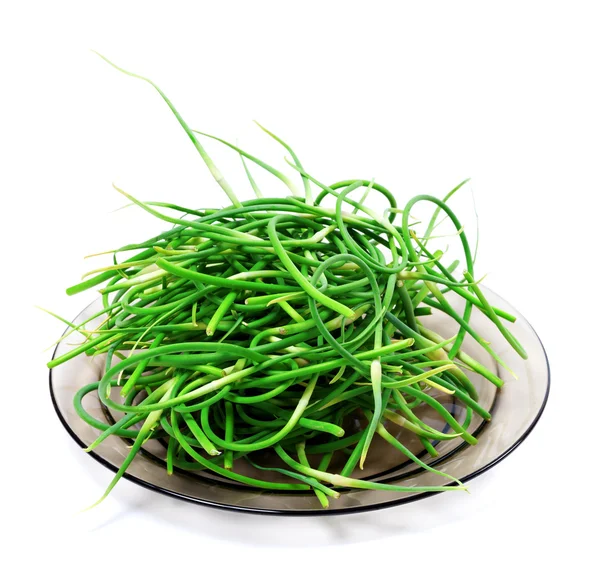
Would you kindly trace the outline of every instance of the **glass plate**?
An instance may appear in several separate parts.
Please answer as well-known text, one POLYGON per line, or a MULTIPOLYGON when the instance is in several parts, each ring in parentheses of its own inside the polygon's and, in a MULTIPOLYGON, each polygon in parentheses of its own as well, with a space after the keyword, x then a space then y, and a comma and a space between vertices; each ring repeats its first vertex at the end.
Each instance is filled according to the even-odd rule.
MULTIPOLYGON (((479 375, 467 372, 479 393, 481 404, 492 412, 492 422, 486 422, 474 414, 468 430, 477 436, 479 442, 472 447, 459 439, 447 440, 435 445, 439 455, 433 459, 420 447, 420 442, 395 425, 386 426, 427 463, 465 482, 488 470, 515 449, 533 429, 544 410, 550 387, 550 372, 546 353, 534 330, 518 311, 492 291, 485 289, 489 302, 515 315, 518 320, 513 324, 506 322, 507 328, 516 336, 528 353, 528 360, 522 360, 510 347, 492 323, 475 308, 470 322, 475 330, 494 347, 518 378, 499 368, 487 353, 467 335, 463 348, 504 380, 506 385, 500 390, 479 375)), ((155 491, 191 502, 224 509, 286 515, 326 515, 357 512, 393 506, 427 497, 432 493, 410 493, 364 490, 344 490, 338 499, 331 500, 329 509, 323 509, 312 492, 292 492, 266 491, 227 481, 207 471, 189 472, 177 470, 170 477, 165 470, 163 443, 151 439, 132 463, 124 478, 155 491)), ((79 418, 73 407, 73 397, 79 388, 100 379, 104 366, 103 359, 81 355, 50 371, 50 391, 53 404, 64 428, 83 449, 94 441, 100 432, 79 418)), ((451 485, 447 479, 420 468, 376 436, 371 447, 365 470, 355 472, 352 476, 406 486, 430 486, 451 485)), ((129 451, 130 440, 111 436, 88 454, 115 473, 129 451)), ((436 311, 433 315, 422 318, 424 325, 447 338, 455 334, 457 328, 452 319, 436 311)), ((86 409, 100 420, 114 422, 94 393, 83 398, 86 409)), ((449 395, 444 405, 460 422, 465 410, 449 395)), ((54 356, 60 356, 72 348, 78 334, 74 334, 56 346, 54 356)), ((441 431, 449 428, 427 410, 422 410, 422 418, 441 431)), ((100 307, 99 299, 81 312, 74 322, 79 324, 100 307)), ((235 470, 256 476, 254 468, 245 462, 235 466, 235 470)), ((458 296, 447 295, 456 310, 462 309, 464 301, 458 296)), ((263 465, 272 461, 268 453, 257 462, 263 465)), ((267 479, 265 472, 261 472, 259 477, 267 479)), ((275 479, 279 474, 268 472, 275 479)))

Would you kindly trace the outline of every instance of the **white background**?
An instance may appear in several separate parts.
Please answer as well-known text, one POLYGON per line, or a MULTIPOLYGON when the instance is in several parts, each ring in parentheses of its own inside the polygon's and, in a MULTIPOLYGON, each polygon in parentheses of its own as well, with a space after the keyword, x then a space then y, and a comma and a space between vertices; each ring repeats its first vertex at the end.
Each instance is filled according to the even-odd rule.
MULTIPOLYGON (((261 2, 244 2, 74 2, 4 2, 0 11, 0 126, 2 406, 3 433, 1 518, 6 527, 0 556, 11 570, 55 562, 65 569, 169 565, 169 569, 215 566, 351 568, 504 568, 596 559, 593 532, 597 515, 598 300, 597 293, 600 128, 599 21, 594 2, 261 2), (89 51, 93 47, 126 68, 150 76, 165 90, 192 126, 220 135, 282 165, 283 152, 250 122, 256 118, 292 143, 307 168, 324 181, 355 177, 374 178, 393 190, 401 203, 418 192, 441 195, 468 176, 482 225, 478 275, 526 315, 546 345, 553 374, 551 397, 543 419, 525 443, 499 466, 471 483, 471 495, 449 494, 381 512, 332 518, 286 519, 227 513, 178 502, 122 481, 103 505, 88 513, 77 513, 101 494, 112 475, 76 448, 54 415, 47 391, 46 348, 59 336, 64 326, 33 307, 38 304, 71 318, 96 295, 92 292, 69 299, 63 291, 92 266, 82 256, 151 234, 157 223, 133 209, 111 213, 125 202, 110 186, 113 181, 138 197, 199 206, 227 203, 168 109, 149 85, 116 72, 89 51)), ((237 157, 207 144, 235 187, 243 184, 237 157)), ((470 209, 470 191, 456 203, 470 209)))

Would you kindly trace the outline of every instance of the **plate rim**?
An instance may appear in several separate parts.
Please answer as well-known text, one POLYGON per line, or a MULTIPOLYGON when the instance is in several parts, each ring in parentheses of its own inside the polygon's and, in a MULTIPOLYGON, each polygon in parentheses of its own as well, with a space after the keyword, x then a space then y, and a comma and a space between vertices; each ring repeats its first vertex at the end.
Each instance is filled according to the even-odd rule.
MULTIPOLYGON (((216 502, 206 499, 193 497, 171 490, 164 488, 125 472, 122 477, 127 480, 152 491, 190 503, 233 512, 292 517, 310 517, 335 516, 380 510, 410 503, 443 493, 443 491, 423 492, 375 504, 371 504, 341 508, 330 507, 321 511, 315 510, 283 510, 267 508, 238 506, 233 504, 216 502)), ((551 371, 547 352, 543 343, 533 326, 522 314, 518 312, 523 321, 529 326, 540 344, 546 364, 547 382, 545 393, 540 408, 531 423, 517 440, 503 452, 481 467, 461 479, 462 483, 470 481, 486 472, 502 461, 519 447, 528 437, 539 421, 546 407, 550 393, 551 381, 551 371)), ((53 369, 49 369, 49 389, 51 401, 56 414, 64 428, 81 449, 88 447, 73 430, 60 411, 53 389, 53 369)), ((117 473, 118 468, 93 450, 86 453, 113 473, 117 473)), ((53 350, 52 359, 54 359, 58 348, 58 343, 53 350)), ((457 486, 452 483, 445 486, 449 488, 457 486)), ((507 303, 500 295, 493 293, 507 303)), ((66 328, 65 333, 70 329, 66 328)))

